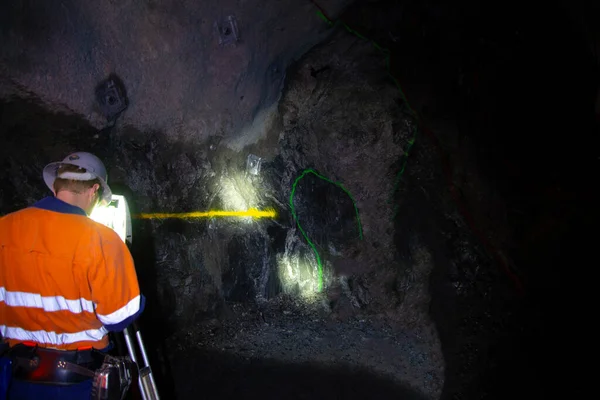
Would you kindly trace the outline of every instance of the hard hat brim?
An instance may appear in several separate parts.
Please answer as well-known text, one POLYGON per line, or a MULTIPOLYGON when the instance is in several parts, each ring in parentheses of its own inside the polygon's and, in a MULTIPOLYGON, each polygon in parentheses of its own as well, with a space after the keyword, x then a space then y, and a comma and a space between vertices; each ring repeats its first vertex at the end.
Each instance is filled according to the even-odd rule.
MULTIPOLYGON (((54 162, 49 164, 44 167, 43 172, 43 178, 48 188, 53 192, 54 192, 53 186, 57 176, 57 171, 60 166, 66 164, 74 165, 80 167, 79 165, 72 163, 64 162, 54 162)), ((105 180, 97 176, 103 189, 103 194, 100 200, 100 206, 106 206, 111 203, 112 197, 112 192, 105 180)))

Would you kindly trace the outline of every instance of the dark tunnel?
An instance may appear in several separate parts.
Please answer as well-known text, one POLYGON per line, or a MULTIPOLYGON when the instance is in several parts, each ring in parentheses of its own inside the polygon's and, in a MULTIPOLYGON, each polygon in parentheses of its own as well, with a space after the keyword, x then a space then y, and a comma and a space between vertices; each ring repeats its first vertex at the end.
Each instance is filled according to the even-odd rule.
MULTIPOLYGON (((131 215, 132 240, 130 248, 146 307, 139 320, 159 394, 164 399, 226 398, 301 399, 526 399, 582 393, 570 376, 573 356, 586 341, 570 338, 578 332, 575 308, 586 291, 580 286, 593 259, 597 227, 600 100, 600 6, 597 2, 556 0, 544 3, 413 0, 244 1, 42 2, 16 1, 0 3, 0 215, 5 216, 50 195, 42 178, 42 167, 75 151, 91 151, 105 162, 112 192, 126 197, 131 215), (268 216, 219 216, 215 211, 276 213, 268 216)), ((141 398, 136 381, 128 398, 141 398)), ((125 356, 122 336, 113 336, 125 356)))

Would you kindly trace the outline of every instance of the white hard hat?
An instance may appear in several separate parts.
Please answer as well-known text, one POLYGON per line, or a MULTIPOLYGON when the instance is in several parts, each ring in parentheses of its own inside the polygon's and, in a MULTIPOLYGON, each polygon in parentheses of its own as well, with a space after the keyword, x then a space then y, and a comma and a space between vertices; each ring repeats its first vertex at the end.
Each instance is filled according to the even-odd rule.
POLYGON ((98 178, 102 186, 103 192, 100 201, 100 205, 107 205, 111 202, 112 194, 111 190, 107 183, 107 174, 105 166, 99 158, 92 154, 87 152, 76 152, 67 156, 63 161, 50 163, 43 170, 43 177, 46 184, 53 192, 54 188, 54 182, 57 177, 57 172, 59 167, 64 164, 69 164, 77 166, 86 170, 86 174, 80 174, 76 177, 71 174, 65 179, 92 180, 98 178))

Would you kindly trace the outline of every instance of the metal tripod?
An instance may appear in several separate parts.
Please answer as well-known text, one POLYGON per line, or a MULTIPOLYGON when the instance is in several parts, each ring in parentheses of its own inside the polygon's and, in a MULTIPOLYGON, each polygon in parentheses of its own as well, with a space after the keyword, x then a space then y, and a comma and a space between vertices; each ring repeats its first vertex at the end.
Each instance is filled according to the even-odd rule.
POLYGON ((135 321, 131 326, 126 328, 123 332, 126 344, 131 360, 138 365, 139 372, 138 383, 143 400, 159 400, 160 398, 156 386, 153 375, 140 330, 135 321), (132 329, 137 341, 144 365, 140 364, 138 360, 131 335, 131 331, 132 329))

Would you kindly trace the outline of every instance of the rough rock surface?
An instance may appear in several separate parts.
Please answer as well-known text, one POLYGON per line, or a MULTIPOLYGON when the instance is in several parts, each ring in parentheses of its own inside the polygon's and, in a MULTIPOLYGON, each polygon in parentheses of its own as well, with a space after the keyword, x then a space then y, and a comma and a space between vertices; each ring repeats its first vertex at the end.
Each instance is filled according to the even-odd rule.
MULTIPOLYGON (((274 103, 279 96, 288 65, 326 35, 322 22, 315 15, 315 8, 310 2, 245 0, 241 1, 227 0, 216 2, 178 1, 130 1, 84 2, 65 0, 59 4, 24 2, 4 2, 0 7, 0 42, 0 71, 5 78, 27 90, 34 91, 46 104, 67 109, 82 115, 97 129, 107 124, 94 100, 94 88, 112 72, 124 82, 130 102, 128 110, 122 117, 122 122, 143 129, 159 130, 172 139, 202 140, 217 133, 228 135, 238 134, 264 108, 274 103), (215 23, 221 23, 231 15, 236 17, 240 40, 234 44, 221 45, 215 23)), ((348 1, 329 0, 322 3, 332 12, 338 12, 348 1)), ((4 87, 4 92, 14 89, 4 87)))
MULTIPOLYGON (((434 266, 430 249, 415 235, 411 235, 410 253, 400 262, 394 239, 393 206, 390 202, 398 160, 411 135, 411 118, 401 112, 397 102, 398 92, 383 78, 383 61, 369 44, 343 34, 312 51, 296 65, 279 107, 281 119, 262 141, 247 150, 266 159, 263 180, 271 179, 272 187, 261 182, 262 197, 272 204, 284 205, 290 197, 294 181, 305 168, 314 168, 324 176, 343 185, 352 195, 359 209, 364 236, 361 241, 351 198, 342 189, 311 174, 299 181, 293 200, 301 225, 318 250, 324 266, 325 294, 315 293, 317 267, 314 257, 286 209, 281 209, 280 223, 263 231, 257 226, 242 239, 229 236, 230 247, 223 251, 205 248, 216 266, 227 265, 225 253, 237 255, 243 251, 246 273, 237 276, 237 284, 245 283, 244 289, 258 297, 258 310, 238 312, 237 306, 225 306, 215 334, 202 323, 197 326, 189 325, 187 340, 177 339, 175 343, 185 343, 178 358, 194 345, 251 359, 259 357, 286 362, 308 362, 330 365, 348 364, 381 373, 429 398, 438 398, 443 387, 444 365, 439 340, 429 313, 428 282, 434 266), (254 254, 266 239, 271 245, 264 254, 272 258, 266 273, 263 254, 254 254), (274 285, 268 284, 274 271, 279 279, 274 285), (279 301, 292 298, 287 310, 279 301), (231 246, 237 239, 242 241, 242 246, 231 246)), ((233 227, 216 222, 217 234, 228 238, 233 227)), ((237 301, 241 298, 224 291, 226 301, 237 301)))
MULTIPOLYGON (((235 365, 229 366, 218 363, 227 374, 239 375, 239 370, 252 369, 266 364, 283 366, 280 370, 285 371, 290 365, 303 366, 308 370, 293 379, 292 387, 260 392, 268 398, 280 398, 282 389, 290 398, 303 398, 313 391, 313 398, 324 398, 330 393, 347 398, 367 397, 416 399, 438 397, 444 383, 434 365, 443 363, 426 338, 415 336, 414 332, 395 329, 385 317, 367 315, 339 320, 327 313, 288 298, 280 299, 258 308, 240 304, 232 304, 223 318, 207 320, 195 329, 170 342, 174 350, 173 359, 181 359, 192 350, 199 358, 191 358, 175 363, 175 383, 178 393, 184 394, 218 379, 222 369, 213 370, 209 362, 211 352, 225 354, 235 360, 235 365), (186 370, 202 371, 195 382, 186 380, 186 370), (374 383, 364 386, 365 382, 376 376, 389 383, 374 383), (348 371, 336 379, 333 375, 340 370, 348 371)), ((248 385, 252 392, 262 385, 235 379, 231 386, 215 388, 217 396, 238 396, 245 392, 241 388, 248 385)), ((261 379, 278 379, 278 375, 268 376, 254 373, 261 379)))
MULTIPOLYGON (((262 349, 259 355, 288 363, 299 361, 322 363, 342 359, 350 365, 385 374, 431 399, 439 396, 443 383, 444 367, 439 340, 429 314, 428 280, 433 267, 431 252, 417 237, 411 237, 410 255, 400 264, 396 249, 391 198, 398 161, 411 135, 411 118, 398 107, 398 94, 384 78, 383 60, 365 43, 343 34, 303 58, 291 72, 285 94, 263 136, 239 149, 239 142, 216 136, 197 147, 185 142, 174 143, 157 131, 141 131, 130 125, 119 124, 111 131, 96 131, 80 119, 48 113, 30 97, 3 103, 3 133, 9 145, 2 156, 14 190, 2 191, 5 211, 29 204, 46 192, 35 180, 43 164, 87 143, 86 147, 106 160, 114 190, 129 195, 132 212, 171 212, 213 209, 275 208, 280 216, 274 221, 194 220, 134 220, 134 252, 143 289, 149 294, 149 314, 144 321, 158 340, 179 338, 182 332, 190 332, 195 347, 206 332, 199 328, 207 318, 222 318, 231 329, 196 351, 220 350, 225 342, 232 341, 231 354, 250 345, 262 349), (280 307, 268 317, 278 324, 260 326, 233 340, 228 333, 248 324, 242 316, 227 316, 230 303, 257 304, 260 310, 271 310, 282 298, 295 300, 289 310, 295 316, 305 307, 310 307, 306 320, 286 314, 280 307), (312 168, 334 182, 341 182, 357 204, 364 236, 361 241, 352 198, 339 187, 309 174, 299 183, 293 199, 300 223, 315 245, 323 261, 325 292, 316 294, 318 276, 314 253, 299 233, 288 205, 294 181, 305 168, 312 168), (251 153, 264 158, 259 176, 246 173, 246 156, 251 153), (56 134, 29 136, 23 132, 33 132, 57 124, 56 134), (22 168, 24 157, 44 147, 44 154, 22 168), (26 109, 37 117, 33 119, 20 113, 26 109), (282 357, 282 348, 296 349, 282 357), (322 347, 316 337, 326 338, 322 347), (17 183, 30 181, 32 186, 17 183)), ((179 358, 171 358, 172 368, 179 368, 179 358)))
POLYGON ((394 86, 386 76, 383 57, 369 44, 339 31, 284 72, 289 62, 327 33, 310 6, 247 1, 238 3, 247 15, 237 13, 244 42, 237 47, 217 47, 209 26, 219 12, 203 12, 204 4, 166 7, 157 3, 119 2, 106 14, 106 4, 68 4, 39 11, 50 16, 64 12, 72 23, 57 29, 30 13, 2 27, 3 39, 12 38, 2 52, 0 164, 3 168, 0 212, 6 213, 28 205, 48 193, 39 176, 44 165, 76 150, 91 150, 107 162, 112 190, 127 195, 133 214, 221 209, 274 208, 279 214, 276 220, 178 219, 134 220, 133 252, 142 288, 148 297, 148 311, 142 320, 161 390, 185 399, 202 391, 204 397, 240 396, 270 398, 438 398, 442 393, 464 399, 482 395, 476 386, 483 367, 492 372, 505 347, 495 346, 495 354, 488 354, 487 345, 504 332, 520 333, 511 286, 472 236, 449 197, 431 143, 418 140, 400 185, 395 184, 401 161, 414 134, 414 123, 394 86), (112 129, 106 129, 91 105, 91 88, 114 67, 128 86, 131 105, 112 129), (299 222, 322 258, 325 291, 317 294, 318 268, 314 254, 295 223, 289 204, 294 181, 308 167, 349 191, 308 173, 298 184, 293 199, 299 222), (247 21, 263 10, 270 15, 264 29, 247 30, 247 21), (263 158, 260 174, 247 174, 246 162, 249 153, 263 158), (282 22, 298 43, 276 41, 277 22, 282 22), (25 35, 28 26, 40 23, 43 29, 37 37, 25 35), (74 40, 72 32, 89 31, 86 44, 74 40), (363 236, 361 241, 353 203, 358 207, 363 236), (104 25, 90 15, 108 15, 104 25), (117 34, 124 25, 131 27, 129 35, 117 34), (179 41, 161 33, 175 31, 179 41), (204 36, 194 36, 198 25, 204 36))

